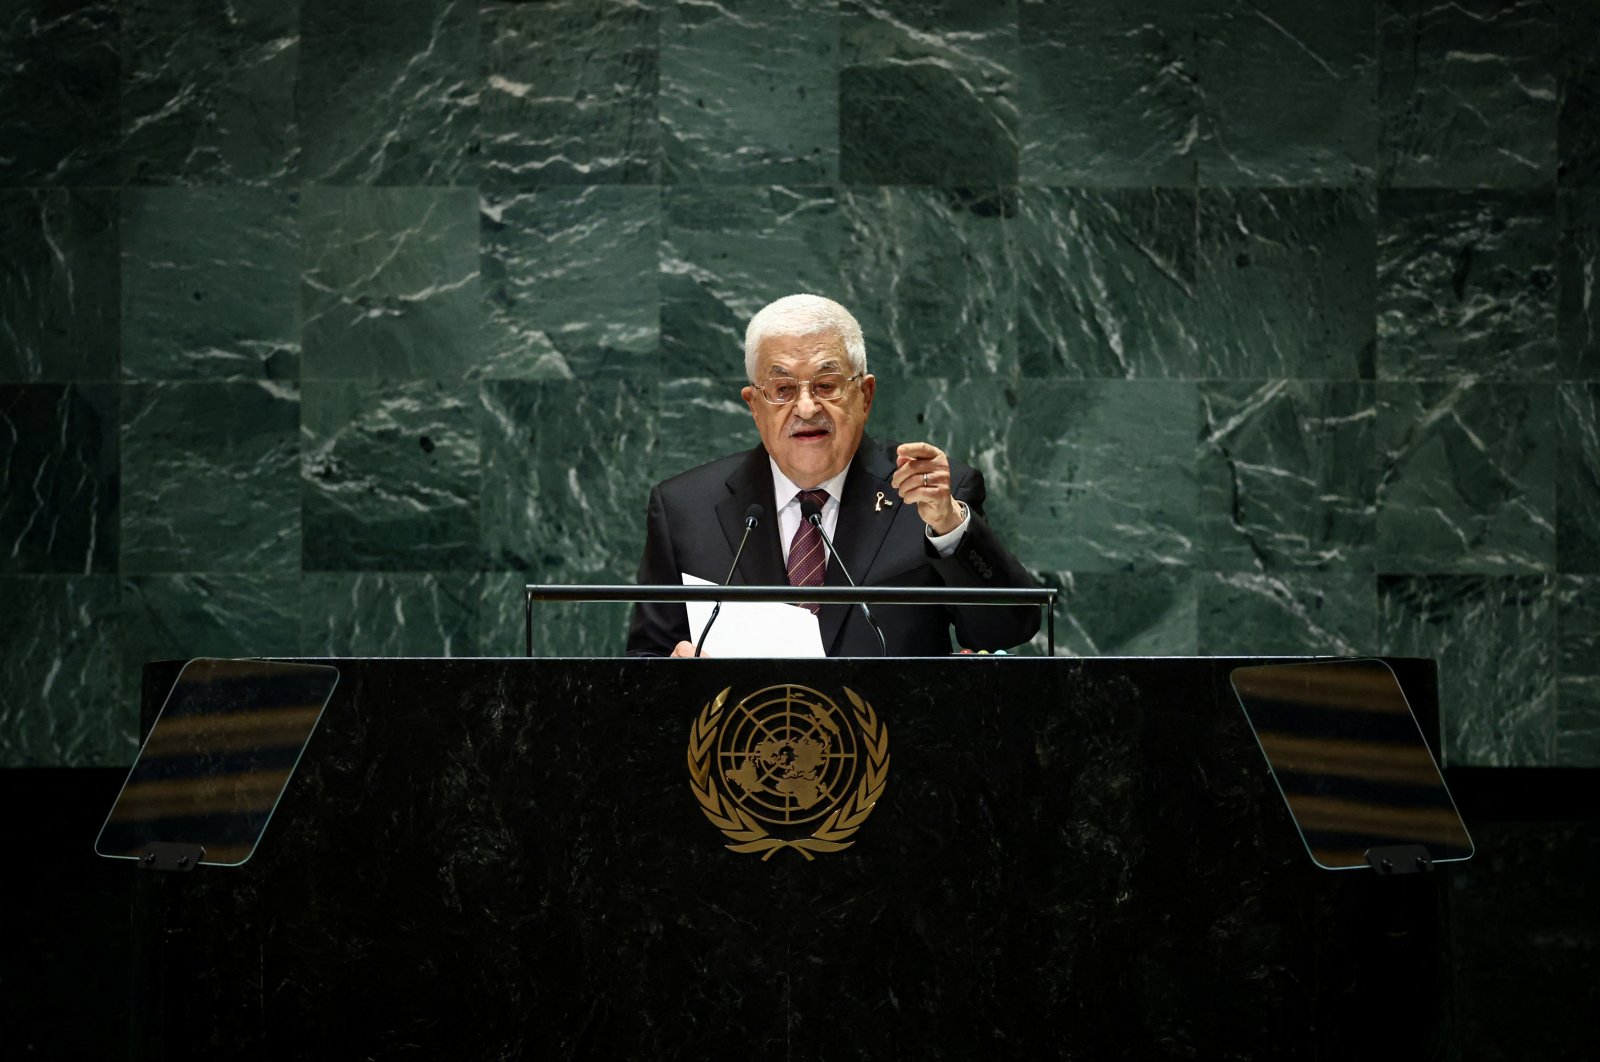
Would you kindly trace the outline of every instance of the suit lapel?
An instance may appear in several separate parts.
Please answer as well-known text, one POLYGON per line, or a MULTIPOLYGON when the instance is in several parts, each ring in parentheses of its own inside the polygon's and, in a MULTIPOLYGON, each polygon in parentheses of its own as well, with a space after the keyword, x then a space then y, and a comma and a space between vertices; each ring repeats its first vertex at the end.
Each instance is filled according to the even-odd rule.
MULTIPOLYGON (((764 511, 757 528, 753 530, 731 582, 738 585, 782 585, 788 582, 777 531, 777 514, 768 455, 762 446, 757 446, 726 482, 729 492, 715 507, 719 523, 728 542, 730 564, 744 532, 745 513, 751 504, 760 504, 764 511)), ((709 577, 715 578, 725 573, 720 572, 709 577)))
MULTIPOLYGON (((839 556, 827 565, 824 583, 830 586, 850 586, 838 563, 840 559, 861 585, 869 585, 872 567, 893 523, 899 516, 903 507, 890 485, 894 467, 893 459, 871 437, 863 437, 845 483, 834 540, 839 556), (879 507, 877 495, 881 492, 893 505, 879 507)), ((826 651, 833 651, 847 614, 857 606, 829 605, 822 608, 819 615, 822 642, 826 651)))

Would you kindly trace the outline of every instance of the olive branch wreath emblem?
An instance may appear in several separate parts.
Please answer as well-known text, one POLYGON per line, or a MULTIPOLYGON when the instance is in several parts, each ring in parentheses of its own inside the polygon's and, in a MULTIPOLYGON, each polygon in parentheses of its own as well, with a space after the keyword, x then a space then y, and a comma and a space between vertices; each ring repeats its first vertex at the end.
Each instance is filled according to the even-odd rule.
POLYGON ((816 853, 840 852, 854 844, 852 837, 866 821, 885 787, 889 763, 887 728, 877 716, 873 708, 850 688, 844 688, 863 738, 867 764, 854 791, 808 836, 790 839, 772 836, 752 814, 719 792, 712 778, 714 750, 725 703, 732 687, 725 688, 701 710, 692 728, 687 751, 691 787, 705 817, 733 842, 725 847, 740 854, 762 853, 763 862, 783 848, 794 848, 808 861, 813 861, 816 853))

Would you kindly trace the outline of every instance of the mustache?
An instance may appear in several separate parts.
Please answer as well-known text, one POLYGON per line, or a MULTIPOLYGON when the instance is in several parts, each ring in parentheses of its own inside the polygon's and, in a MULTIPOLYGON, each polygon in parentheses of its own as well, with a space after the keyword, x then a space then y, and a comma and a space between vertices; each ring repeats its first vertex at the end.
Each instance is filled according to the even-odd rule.
POLYGON ((812 430, 819 430, 831 432, 833 428, 831 418, 824 412, 820 411, 811 418, 806 420, 799 420, 791 419, 787 427, 786 435, 791 437, 803 431, 812 430))

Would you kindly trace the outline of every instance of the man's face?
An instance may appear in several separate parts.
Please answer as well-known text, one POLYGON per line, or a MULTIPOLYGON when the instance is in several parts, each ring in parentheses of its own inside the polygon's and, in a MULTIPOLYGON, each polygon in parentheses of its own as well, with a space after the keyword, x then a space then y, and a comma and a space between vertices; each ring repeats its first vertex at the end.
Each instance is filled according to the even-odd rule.
MULTIPOLYGON (((846 385, 843 399, 835 402, 817 402, 808 387, 800 388, 799 398, 787 405, 771 405, 754 386, 746 386, 741 393, 755 420, 762 442, 781 470, 797 487, 811 489, 847 468, 861 440, 873 400, 875 377, 869 375, 846 385)), ((777 375, 805 382, 825 373, 839 373, 847 377, 854 375, 841 339, 830 334, 802 336, 771 336, 758 347, 756 380, 763 381, 777 375)))

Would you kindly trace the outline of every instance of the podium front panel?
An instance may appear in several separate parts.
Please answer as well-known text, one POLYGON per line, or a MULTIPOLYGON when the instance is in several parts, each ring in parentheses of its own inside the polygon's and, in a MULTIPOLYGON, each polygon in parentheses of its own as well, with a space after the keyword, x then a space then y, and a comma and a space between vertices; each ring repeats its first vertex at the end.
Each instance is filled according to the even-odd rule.
MULTIPOLYGON (((138 874, 139 1056, 150 1058, 706 1058, 740 1054, 789 1059, 934 1057, 1319 1058, 1361 1054, 1375 1034, 1427 1058, 1447 1018, 1438 949, 1438 874, 1403 880, 1320 871, 1310 862, 1227 680, 1238 659, 955 659, 778 661, 337 659, 341 681, 251 862, 184 875, 138 874)), ((1431 661, 1391 661, 1427 731, 1437 732, 1436 679, 1431 661)), ((178 665, 148 667, 147 701, 169 686, 178 665)))

